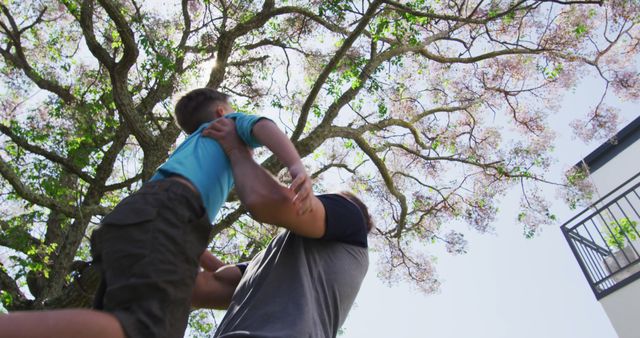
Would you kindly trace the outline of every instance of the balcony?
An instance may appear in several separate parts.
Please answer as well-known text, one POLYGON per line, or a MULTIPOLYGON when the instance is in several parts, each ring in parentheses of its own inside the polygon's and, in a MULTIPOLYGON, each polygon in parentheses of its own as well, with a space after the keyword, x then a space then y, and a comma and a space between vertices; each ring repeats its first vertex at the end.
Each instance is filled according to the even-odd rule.
POLYGON ((561 229, 589 284, 598 300, 610 294, 628 284, 640 278, 640 234, 638 229, 640 222, 640 173, 638 173, 562 225, 561 229))

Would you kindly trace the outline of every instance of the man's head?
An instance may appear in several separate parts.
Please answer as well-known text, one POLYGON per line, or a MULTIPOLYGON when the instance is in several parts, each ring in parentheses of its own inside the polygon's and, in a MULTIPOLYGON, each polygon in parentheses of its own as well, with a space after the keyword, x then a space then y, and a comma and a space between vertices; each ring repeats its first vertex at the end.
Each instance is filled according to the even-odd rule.
POLYGON ((223 116, 233 111, 228 101, 228 95, 209 88, 199 88, 191 91, 179 99, 175 107, 175 115, 176 121, 180 128, 188 134, 195 132, 198 128, 202 124, 223 116))
POLYGON ((346 191, 343 191, 339 193, 357 205, 364 216, 367 227, 368 232, 370 232, 374 228, 374 224, 372 220, 367 207, 357 196, 350 192, 346 191))

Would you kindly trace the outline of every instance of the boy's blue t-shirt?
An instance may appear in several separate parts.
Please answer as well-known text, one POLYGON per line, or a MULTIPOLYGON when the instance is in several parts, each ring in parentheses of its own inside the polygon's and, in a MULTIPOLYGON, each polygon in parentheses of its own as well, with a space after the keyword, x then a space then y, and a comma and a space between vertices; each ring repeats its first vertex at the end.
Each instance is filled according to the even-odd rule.
MULTIPOLYGON (((167 161, 159 167, 150 181, 158 180, 174 175, 179 175, 189 180, 199 192, 210 221, 212 222, 228 195, 234 184, 231 166, 228 158, 218 142, 211 138, 202 136, 202 131, 212 122, 208 122, 202 125, 183 142, 177 148, 169 157, 167 161)), ((235 112, 223 117, 234 119, 238 135, 248 145, 254 149, 262 145, 253 136, 252 131, 253 127, 262 117, 235 112)))

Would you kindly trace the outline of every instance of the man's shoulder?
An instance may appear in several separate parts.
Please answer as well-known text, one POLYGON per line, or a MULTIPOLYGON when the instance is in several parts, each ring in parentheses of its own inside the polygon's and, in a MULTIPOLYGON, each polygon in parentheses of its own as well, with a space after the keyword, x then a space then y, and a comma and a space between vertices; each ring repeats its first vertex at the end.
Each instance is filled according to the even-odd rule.
POLYGON ((366 248, 368 247, 368 232, 364 216, 358 206, 341 194, 325 194, 317 196, 325 209, 326 217, 326 226, 325 233, 321 240, 330 241, 336 241, 366 248))
POLYGON ((348 254, 355 252, 359 252, 368 253, 368 246, 359 239, 355 240, 345 239, 333 239, 329 240, 321 238, 308 238, 290 232, 288 237, 285 238, 276 245, 284 246, 288 243, 298 243, 291 246, 297 250, 307 252, 332 252, 332 254, 339 254, 340 252, 348 254))
POLYGON ((329 269, 332 271, 339 271, 346 276, 350 276, 361 275, 365 273, 368 268, 369 260, 369 252, 368 248, 361 245, 339 240, 327 240, 306 238, 293 234, 300 245, 293 245, 293 250, 288 253, 305 257, 304 264, 312 264, 319 269, 329 269))

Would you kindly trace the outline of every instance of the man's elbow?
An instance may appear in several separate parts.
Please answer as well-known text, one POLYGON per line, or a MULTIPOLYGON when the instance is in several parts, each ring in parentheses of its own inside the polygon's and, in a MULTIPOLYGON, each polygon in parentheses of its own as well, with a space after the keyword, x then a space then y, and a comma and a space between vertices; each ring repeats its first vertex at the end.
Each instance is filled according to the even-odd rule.
POLYGON ((292 196, 285 187, 280 189, 275 189, 265 194, 254 194, 244 202, 245 206, 254 219, 259 222, 269 223, 273 223, 273 220, 277 218, 278 213, 292 203, 292 196))

